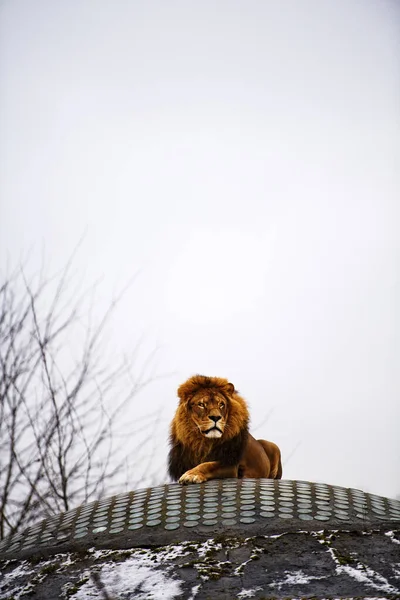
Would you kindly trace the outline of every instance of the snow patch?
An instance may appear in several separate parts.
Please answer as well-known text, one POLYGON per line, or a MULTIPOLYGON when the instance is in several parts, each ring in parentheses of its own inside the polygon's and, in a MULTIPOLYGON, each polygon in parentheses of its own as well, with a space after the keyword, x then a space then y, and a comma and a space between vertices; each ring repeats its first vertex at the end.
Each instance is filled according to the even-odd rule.
POLYGON ((258 586, 256 587, 251 589, 245 590, 246 589, 243 590, 237 594, 237 598, 240 599, 251 598, 255 596, 258 591, 263 591, 263 588, 262 588, 258 586))
POLYGON ((271 587, 276 587, 280 590, 283 586, 288 585, 302 585, 310 583, 313 580, 324 579, 324 576, 319 576, 305 575, 303 571, 300 570, 289 573, 287 570, 285 573, 285 578, 278 582, 274 582, 268 585, 271 587))
POLYGON ((341 564, 336 554, 335 549, 331 547, 329 541, 331 537, 329 535, 328 543, 321 538, 317 538, 320 543, 324 545, 331 556, 336 565, 335 570, 338 575, 345 573, 350 577, 361 583, 365 583, 376 590, 390 594, 394 594, 398 592, 398 589, 394 588, 387 580, 387 579, 380 574, 369 567, 357 561, 354 565, 345 565, 341 564))
POLYGON ((201 587, 200 583, 199 585, 193 586, 191 592, 191 596, 187 599, 190 600, 194 600, 201 588, 201 587))
MULTIPOLYGON (((119 599, 152 600, 164 599, 171 600, 182 594, 181 586, 182 582, 168 575, 168 571, 156 569, 147 556, 134 555, 120 563, 106 563, 91 572, 87 570, 82 574, 83 578, 88 577, 89 581, 85 582, 74 594, 68 593, 69 598, 76 600, 83 600, 104 599, 104 591, 108 592, 119 599), (95 571, 97 577, 92 577, 95 571)), ((69 586, 64 586, 64 591, 67 595, 69 586)))
MULTIPOLYGON (((22 561, 11 573, 3 574, 0 570, 0 600, 8 598, 13 598, 17 600, 24 594, 27 592, 27 586, 21 587, 21 582, 14 584, 14 580, 18 579, 22 576, 31 575, 34 571, 28 565, 27 561, 22 561)), ((7 561, 4 566, 8 565, 7 561)))
POLYGON ((395 537, 394 532, 395 531, 389 531, 385 532, 385 535, 390 538, 391 541, 395 544, 396 544, 400 545, 400 541, 395 537))

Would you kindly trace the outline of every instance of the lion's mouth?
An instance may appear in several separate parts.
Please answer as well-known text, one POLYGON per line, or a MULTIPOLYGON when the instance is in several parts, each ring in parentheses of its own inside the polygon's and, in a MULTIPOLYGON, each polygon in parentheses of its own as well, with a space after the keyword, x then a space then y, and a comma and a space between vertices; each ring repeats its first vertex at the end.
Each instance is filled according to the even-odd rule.
POLYGON ((206 437, 211 438, 217 438, 221 437, 223 432, 216 426, 213 427, 203 432, 206 437))

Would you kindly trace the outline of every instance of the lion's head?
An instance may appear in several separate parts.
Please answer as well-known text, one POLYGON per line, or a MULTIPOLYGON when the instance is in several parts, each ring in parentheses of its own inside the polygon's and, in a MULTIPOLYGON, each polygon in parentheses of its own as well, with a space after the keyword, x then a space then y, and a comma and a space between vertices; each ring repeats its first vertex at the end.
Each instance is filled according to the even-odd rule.
POLYGON ((208 377, 196 374, 178 388, 179 404, 172 426, 172 431, 178 440, 185 444, 194 439, 222 440, 228 440, 239 434, 243 429, 247 428, 249 415, 245 401, 239 396, 232 383, 225 379, 216 377, 208 377))

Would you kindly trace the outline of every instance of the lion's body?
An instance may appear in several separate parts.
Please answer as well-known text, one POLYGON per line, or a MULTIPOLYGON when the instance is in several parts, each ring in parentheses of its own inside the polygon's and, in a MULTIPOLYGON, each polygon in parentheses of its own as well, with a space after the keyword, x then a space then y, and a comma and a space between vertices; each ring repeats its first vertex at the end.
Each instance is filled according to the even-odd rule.
POLYGON ((256 440, 248 431, 249 416, 246 402, 226 379, 196 375, 180 386, 178 393, 180 401, 171 426, 170 436, 169 473, 172 479, 185 483, 195 483, 217 478, 237 477, 242 478, 267 478, 280 479, 282 475, 281 461, 279 448, 273 443, 263 440, 256 440))

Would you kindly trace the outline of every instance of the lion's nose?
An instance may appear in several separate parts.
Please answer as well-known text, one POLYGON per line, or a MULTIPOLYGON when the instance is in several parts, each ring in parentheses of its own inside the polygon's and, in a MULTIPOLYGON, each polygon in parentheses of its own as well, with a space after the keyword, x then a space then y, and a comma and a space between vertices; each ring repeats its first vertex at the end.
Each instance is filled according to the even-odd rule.
POLYGON ((221 416, 211 416, 211 415, 208 417, 216 423, 221 419, 221 416))

